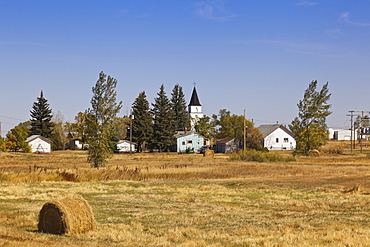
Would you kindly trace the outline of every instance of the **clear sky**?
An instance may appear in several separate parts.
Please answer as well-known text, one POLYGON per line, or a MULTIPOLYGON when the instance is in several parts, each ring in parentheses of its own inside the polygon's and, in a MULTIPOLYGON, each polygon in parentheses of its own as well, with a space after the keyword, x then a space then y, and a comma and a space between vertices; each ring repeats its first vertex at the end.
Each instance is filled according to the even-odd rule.
POLYGON ((141 91, 145 91, 151 103, 163 83, 169 97, 175 84, 180 84, 189 101, 195 81, 204 114, 210 116, 218 113, 219 109, 228 109, 233 114, 242 115, 245 108, 249 119, 254 119, 256 125, 276 123, 289 124, 298 113, 297 104, 311 80, 318 80, 320 89, 328 81, 333 114, 327 119, 328 127, 349 128, 348 110, 363 111, 369 110, 370 54, 370 1, 326 0, 309 1, 299 0, 188 0, 72 0, 55 1, 47 0, 0 0, 0 120, 2 124, 2 135, 19 123, 30 119, 29 111, 42 90, 54 113, 61 112, 66 120, 72 122, 77 113, 90 107, 91 90, 98 78, 98 73, 102 71, 118 80, 118 99, 123 101, 122 116, 127 114, 133 101, 141 91))

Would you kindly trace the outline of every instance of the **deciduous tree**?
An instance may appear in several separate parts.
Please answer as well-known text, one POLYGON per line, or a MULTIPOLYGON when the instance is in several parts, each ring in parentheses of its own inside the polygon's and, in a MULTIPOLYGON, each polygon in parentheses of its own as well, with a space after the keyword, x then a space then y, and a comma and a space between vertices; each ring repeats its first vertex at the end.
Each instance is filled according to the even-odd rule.
POLYGON ((329 110, 331 105, 327 103, 330 99, 331 95, 329 92, 328 83, 324 84, 321 90, 317 92, 317 81, 315 80, 310 83, 304 94, 303 100, 300 100, 297 105, 299 110, 298 116, 293 120, 289 127, 296 136, 296 148, 295 153, 308 155, 310 150, 319 148, 327 142, 327 130, 326 119, 331 113, 329 110))
MULTIPOLYGON (((232 114, 226 109, 221 109, 218 115, 213 114, 212 121, 216 127, 216 138, 220 139, 227 137, 235 137, 241 140, 245 139, 244 138, 244 116, 240 115, 232 114)), ((254 127, 254 123, 246 119, 247 143, 247 148, 256 149, 262 149, 261 143, 263 139, 262 135, 258 129, 254 127)))
POLYGON ((21 150, 24 152, 31 152, 31 147, 24 141, 28 138, 29 134, 29 130, 23 125, 21 124, 17 126, 16 126, 7 133, 5 142, 6 144, 6 148, 12 151, 17 151, 21 150))
POLYGON ((108 77, 102 72, 100 72, 98 80, 93 88, 92 87, 93 96, 91 100, 91 108, 86 110, 86 118, 88 142, 89 146, 88 153, 88 162, 94 167, 104 166, 108 159, 112 157, 115 144, 113 140, 117 134, 115 130, 114 122, 122 106, 122 102, 116 103, 116 97, 117 95, 116 90, 117 80, 109 76, 108 77))

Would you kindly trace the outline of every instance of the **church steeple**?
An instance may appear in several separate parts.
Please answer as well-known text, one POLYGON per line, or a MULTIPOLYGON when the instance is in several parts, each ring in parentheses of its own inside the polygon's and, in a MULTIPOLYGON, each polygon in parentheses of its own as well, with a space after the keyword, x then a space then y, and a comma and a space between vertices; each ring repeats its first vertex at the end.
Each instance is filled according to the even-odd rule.
POLYGON ((190 106, 201 106, 198 96, 195 86, 194 87, 191 98, 189 105, 190 106))
POLYGON ((195 128, 195 124, 199 121, 199 119, 204 117, 202 111, 202 107, 200 103, 196 89, 194 84, 194 86, 192 94, 189 105, 188 106, 188 114, 190 118, 191 122, 191 130, 194 131, 195 131, 194 126, 195 128))

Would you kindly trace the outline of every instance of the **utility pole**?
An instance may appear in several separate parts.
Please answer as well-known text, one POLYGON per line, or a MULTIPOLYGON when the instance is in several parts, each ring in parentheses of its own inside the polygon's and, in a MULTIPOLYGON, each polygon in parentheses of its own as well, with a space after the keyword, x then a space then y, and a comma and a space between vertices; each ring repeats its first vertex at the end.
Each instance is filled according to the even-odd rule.
POLYGON ((354 130, 353 129, 353 115, 354 111, 353 110, 349 111, 350 113, 350 115, 346 115, 351 117, 351 137, 350 141, 351 155, 353 152, 353 138, 354 140, 353 136, 354 138, 353 134, 354 130))
POLYGON ((130 118, 130 153, 132 156, 132 119, 134 118, 134 114, 133 116, 131 111, 130 118))
POLYGON ((243 150, 246 150, 246 111, 244 108, 244 114, 243 129, 244 143, 243 150))

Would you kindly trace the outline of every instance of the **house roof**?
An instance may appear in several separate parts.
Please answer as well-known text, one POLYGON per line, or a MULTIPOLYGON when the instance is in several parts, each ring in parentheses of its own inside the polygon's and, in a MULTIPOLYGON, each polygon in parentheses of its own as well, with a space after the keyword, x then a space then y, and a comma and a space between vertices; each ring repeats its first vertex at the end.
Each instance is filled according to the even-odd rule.
POLYGON ((235 137, 228 137, 221 139, 216 142, 216 144, 227 143, 237 138, 235 137))
POLYGON ((258 128, 262 135, 263 135, 263 139, 264 138, 269 135, 277 129, 280 128, 289 134, 294 137, 295 135, 287 128, 283 125, 279 124, 275 124, 271 125, 260 125, 258 128))
POLYGON ((193 131, 185 131, 187 132, 183 131, 177 131, 174 135, 175 138, 177 138, 190 135, 197 135, 204 138, 203 136, 193 131))
POLYGON ((201 106, 197 93, 196 88, 194 87, 191 98, 189 105, 190 106, 201 106))
MULTIPOLYGON (((126 140, 119 140, 117 144, 125 143, 129 143, 130 145, 130 141, 126 140)), ((137 143, 131 142, 131 144, 135 145, 137 143)))
POLYGON ((37 139, 38 138, 39 138, 44 141, 50 144, 51 142, 50 140, 46 138, 41 136, 42 135, 33 135, 29 137, 24 141, 28 143, 33 141, 37 139))

